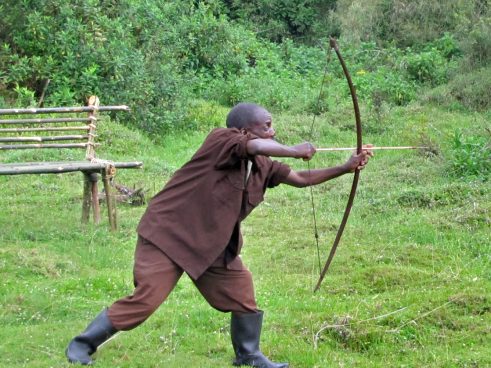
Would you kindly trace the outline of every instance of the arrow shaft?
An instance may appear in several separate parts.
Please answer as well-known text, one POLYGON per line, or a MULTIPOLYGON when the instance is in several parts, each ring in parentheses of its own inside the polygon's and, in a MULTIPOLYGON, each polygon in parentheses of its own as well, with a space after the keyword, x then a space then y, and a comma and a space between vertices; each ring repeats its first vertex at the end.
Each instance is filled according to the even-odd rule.
MULTIPOLYGON (((374 146, 376 147, 367 148, 367 150, 399 150, 418 149, 423 149, 428 147, 420 146, 374 146)), ((316 148, 316 151, 320 152, 325 151, 352 151, 356 150, 356 147, 336 147, 332 148, 316 148)))

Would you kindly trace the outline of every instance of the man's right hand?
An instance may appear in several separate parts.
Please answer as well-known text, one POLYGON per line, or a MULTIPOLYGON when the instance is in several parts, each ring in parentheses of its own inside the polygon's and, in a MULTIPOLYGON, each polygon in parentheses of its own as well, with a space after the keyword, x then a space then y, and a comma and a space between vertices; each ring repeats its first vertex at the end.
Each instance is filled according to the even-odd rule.
POLYGON ((301 158, 305 161, 311 160, 314 155, 315 155, 316 151, 315 147, 310 143, 308 142, 304 142, 304 143, 293 146, 292 147, 296 152, 296 158, 301 158))

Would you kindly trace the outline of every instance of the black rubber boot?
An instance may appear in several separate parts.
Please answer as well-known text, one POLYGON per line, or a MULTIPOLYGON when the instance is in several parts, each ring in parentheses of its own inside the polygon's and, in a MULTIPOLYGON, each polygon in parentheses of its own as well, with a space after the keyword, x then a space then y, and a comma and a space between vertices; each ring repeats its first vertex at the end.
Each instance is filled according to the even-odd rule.
POLYGON ((232 314, 231 323, 231 337, 236 357, 232 365, 239 366, 249 366, 257 368, 287 368, 289 363, 274 363, 264 356, 260 350, 259 345, 263 316, 263 311, 239 316, 232 314))
POLYGON ((70 363, 79 363, 83 365, 92 365, 93 361, 90 356, 96 351, 99 346, 117 332, 111 323, 107 315, 107 310, 104 310, 94 319, 82 333, 71 340, 66 350, 66 355, 70 363))

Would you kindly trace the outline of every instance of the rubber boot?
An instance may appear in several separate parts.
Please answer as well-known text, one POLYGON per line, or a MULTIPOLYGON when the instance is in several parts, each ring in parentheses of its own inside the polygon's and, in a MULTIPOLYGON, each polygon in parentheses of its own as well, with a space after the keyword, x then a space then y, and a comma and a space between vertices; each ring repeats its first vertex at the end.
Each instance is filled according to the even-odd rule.
POLYGON ((96 351, 99 346, 117 332, 107 316, 107 310, 104 310, 94 319, 82 333, 71 340, 66 350, 66 355, 70 363, 79 363, 83 365, 92 365, 93 361, 90 356, 96 351))
POLYGON ((263 316, 263 311, 256 313, 246 314, 239 316, 232 314, 231 323, 231 338, 236 357, 232 365, 239 366, 249 366, 259 368, 285 368, 289 366, 288 363, 276 363, 272 362, 261 353, 259 346, 263 316))

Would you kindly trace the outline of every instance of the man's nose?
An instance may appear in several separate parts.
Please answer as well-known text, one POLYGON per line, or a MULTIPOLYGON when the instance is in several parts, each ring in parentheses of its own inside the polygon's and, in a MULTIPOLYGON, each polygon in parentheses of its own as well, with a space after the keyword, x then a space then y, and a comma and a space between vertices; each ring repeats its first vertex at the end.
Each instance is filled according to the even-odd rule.
POLYGON ((276 134, 274 129, 272 128, 269 129, 269 134, 271 138, 275 136, 275 134, 276 134))

